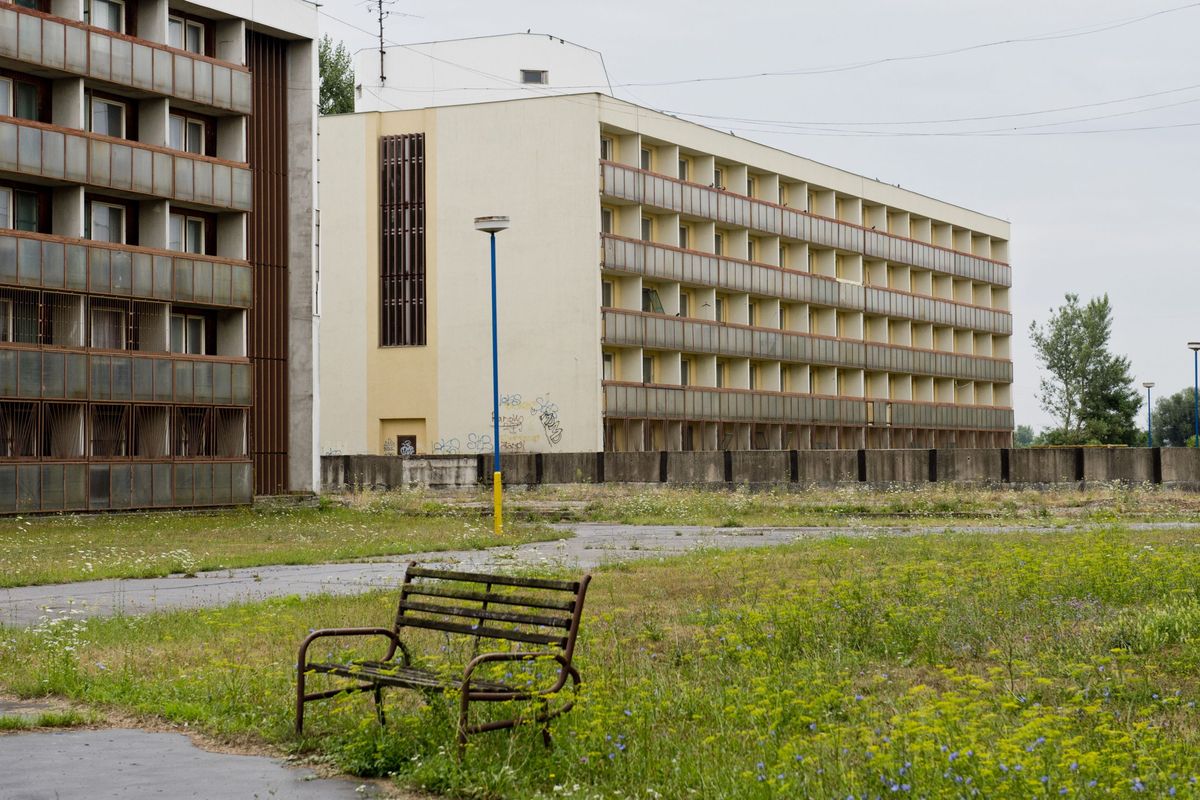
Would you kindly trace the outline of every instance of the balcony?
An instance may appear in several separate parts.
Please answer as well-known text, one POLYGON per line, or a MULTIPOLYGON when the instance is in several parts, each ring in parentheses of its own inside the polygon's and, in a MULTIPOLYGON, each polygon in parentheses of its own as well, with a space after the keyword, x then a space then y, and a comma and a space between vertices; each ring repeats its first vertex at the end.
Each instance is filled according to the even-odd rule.
POLYGON ((901 318, 1004 335, 1010 335, 1012 327, 1011 313, 879 287, 840 282, 833 278, 602 233, 601 266, 606 269, 642 275, 654 279, 715 287, 731 291, 779 298, 788 302, 799 302, 901 318))
POLYGON ((251 75, 245 67, 195 54, 12 5, 2 5, 0 9, 0 56, 26 62, 74 76, 88 78, 127 88, 158 94, 228 113, 250 114, 252 110, 251 75))
POLYGON ((0 230, 0 283, 27 287, 98 293, 118 296, 242 308, 250 308, 253 298, 253 272, 247 262, 209 256, 183 255, 176 252, 126 246, 10 230, 0 230))
POLYGON ((1011 432, 1013 425, 1013 410, 1004 408, 830 397, 737 389, 723 389, 700 387, 673 387, 604 381, 605 416, 609 418, 639 418, 729 422, 745 422, 855 426, 902 427, 1011 432))
POLYGON ((192 358, 165 354, 135 354, 84 352, 4 345, 0 350, 0 397, 24 400, 87 400, 109 402, 144 402, 236 406, 250 406, 252 401, 252 367, 246 358, 224 359, 217 357, 192 358))
POLYGON ((56 463, 0 465, 0 512, 70 511, 227 505, 249 503, 252 499, 252 464, 248 461, 208 463, 131 463, 118 464, 56 463))
POLYGON ((1004 263, 916 241, 719 190, 685 182, 620 164, 605 161, 600 163, 601 192, 609 196, 671 212, 685 214, 848 252, 861 253, 871 258, 933 270, 977 281, 1003 286, 1011 286, 1011 268, 1004 263))
POLYGON ((219 210, 248 211, 252 208, 251 172, 247 165, 46 124, 10 118, 0 118, 0 172, 109 189, 206 206, 219 210))
POLYGON ((686 319, 634 311, 608 309, 603 312, 603 342, 613 345, 701 353, 803 364, 813 364, 993 382, 1009 383, 1012 379, 1012 364, 1009 360, 933 351, 910 347, 826 337, 805 333, 718 323, 713 321, 686 319))

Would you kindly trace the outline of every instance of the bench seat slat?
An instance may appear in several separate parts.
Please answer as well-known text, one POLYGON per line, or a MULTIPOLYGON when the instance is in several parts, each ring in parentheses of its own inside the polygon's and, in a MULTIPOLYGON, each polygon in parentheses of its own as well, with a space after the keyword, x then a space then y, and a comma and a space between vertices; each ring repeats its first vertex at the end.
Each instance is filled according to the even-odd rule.
POLYGON ((573 611, 575 607, 575 600, 561 600, 550 597, 542 598, 453 589, 429 584, 410 584, 403 586, 402 595, 421 595, 528 607, 568 611, 573 611))
POLYGON ((399 606, 403 609, 434 614, 444 614, 461 617, 508 622, 551 627, 569 628, 571 622, 570 618, 549 616, 533 615, 479 608, 470 608, 432 603, 425 603, 402 600, 399 606))
POLYGON ((398 621, 399 627, 414 627, 473 636, 502 639, 521 642, 566 647, 566 637, 519 631, 508 630, 481 625, 473 626, 408 616, 403 616, 398 621))
POLYGON ((580 585, 578 581, 568 581, 512 576, 430 569, 420 567, 410 566, 406 573, 412 577, 432 578, 444 580, 482 583, 563 591, 578 593, 580 585))
MULTIPOLYGON (((424 670, 403 667, 386 662, 357 661, 348 664, 330 663, 312 663, 308 665, 309 671, 358 679, 374 683, 409 688, 432 689, 442 691, 461 688, 461 679, 440 675, 424 670)), ((472 678, 471 685, 472 690, 493 691, 521 691, 504 684, 479 680, 472 678)))

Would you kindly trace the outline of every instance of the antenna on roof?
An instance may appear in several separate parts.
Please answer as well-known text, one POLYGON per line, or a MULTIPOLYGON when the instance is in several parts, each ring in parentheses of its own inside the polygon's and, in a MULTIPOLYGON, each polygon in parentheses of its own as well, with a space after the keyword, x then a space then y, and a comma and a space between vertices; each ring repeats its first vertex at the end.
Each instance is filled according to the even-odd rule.
POLYGON ((385 53, 384 22, 392 13, 387 9, 394 5, 397 0, 369 0, 369 10, 377 14, 379 32, 380 82, 381 87, 385 84, 386 80, 385 69, 384 65, 385 59, 385 53))

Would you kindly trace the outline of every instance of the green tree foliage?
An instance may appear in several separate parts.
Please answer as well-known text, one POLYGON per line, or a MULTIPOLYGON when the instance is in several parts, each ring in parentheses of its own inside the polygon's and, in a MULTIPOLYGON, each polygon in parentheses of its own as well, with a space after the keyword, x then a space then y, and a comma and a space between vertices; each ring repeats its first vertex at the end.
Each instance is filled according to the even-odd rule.
POLYGON ((1160 446, 1186 446, 1194 436, 1195 420, 1194 389, 1190 387, 1171 395, 1161 397, 1156 402, 1152 415, 1154 442, 1160 446))
POLYGON ((1031 323, 1030 333, 1043 373, 1040 384, 1042 407, 1057 419, 1059 425, 1045 432, 1042 438, 1047 444, 1139 444, 1139 433, 1135 419, 1141 404, 1141 396, 1134 386, 1128 357, 1114 355, 1109 348, 1112 320, 1108 295, 1093 299, 1081 306, 1076 294, 1066 294, 1064 305, 1052 311, 1045 324, 1031 323))
POLYGON ((1033 428, 1028 425, 1017 425, 1014 435, 1014 446, 1019 448, 1032 446, 1034 442, 1035 436, 1033 428))
POLYGON ((320 77, 319 112, 322 116, 331 114, 352 113, 354 109, 354 75, 350 55, 343 42, 339 42, 335 45, 330 36, 326 35, 320 39, 318 55, 320 77))

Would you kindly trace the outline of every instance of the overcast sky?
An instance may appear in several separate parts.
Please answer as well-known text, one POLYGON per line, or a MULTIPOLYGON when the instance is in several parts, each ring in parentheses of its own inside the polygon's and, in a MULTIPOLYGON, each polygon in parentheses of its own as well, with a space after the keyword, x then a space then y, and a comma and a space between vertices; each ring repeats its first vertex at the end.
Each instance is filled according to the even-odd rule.
MULTIPOLYGON (((566 0, 510 0, 501 4, 462 0, 400 0, 385 25, 388 40, 404 43, 533 30, 601 50, 618 96, 653 108, 733 118, 843 124, 801 127, 713 121, 713 126, 1011 221, 1012 229, 1015 401, 1017 424, 1050 425, 1037 400, 1039 372, 1027 331, 1070 291, 1088 297, 1108 292, 1114 307, 1113 349, 1130 357, 1137 382, 1156 380, 1155 396, 1192 385, 1192 356, 1185 342, 1200 338, 1200 98, 1200 4, 1178 0, 857 0, 851 4, 774 0, 579 3, 566 0), (1065 32, 1068 36, 820 74, 621 88, 620 84, 812 69, 939 52, 973 45, 1065 32), (1102 105, 1043 114, 935 124, 864 125, 1019 114, 1098 103, 1102 105), (1073 35, 1171 9, 1150 19, 1086 35, 1073 35), (921 136, 860 135, 864 131, 941 133, 921 136), (1064 131, 1107 131, 1118 128, 1157 129, 1060 135, 1064 131), (1116 103, 1106 101, 1164 92, 1156 96, 1116 103), (992 131, 993 135, 949 135, 972 131, 992 131)), ((375 25, 366 0, 324 0, 322 29, 354 50, 374 46, 364 31, 375 25)))

